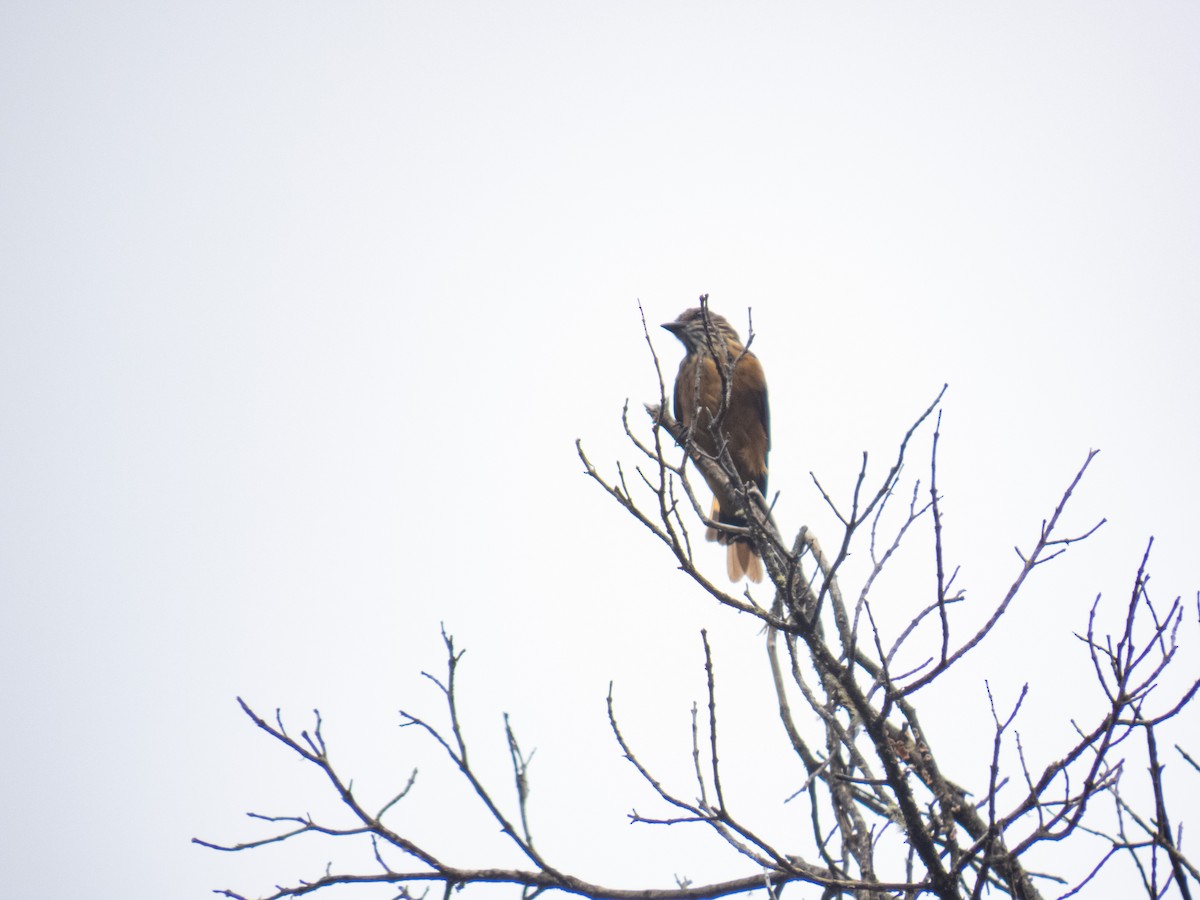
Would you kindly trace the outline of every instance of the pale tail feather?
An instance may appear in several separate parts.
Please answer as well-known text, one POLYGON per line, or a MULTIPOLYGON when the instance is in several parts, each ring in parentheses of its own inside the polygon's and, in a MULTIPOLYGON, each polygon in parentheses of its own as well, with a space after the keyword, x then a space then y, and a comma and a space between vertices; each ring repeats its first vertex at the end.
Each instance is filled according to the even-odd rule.
MULTIPOLYGON (((706 529, 706 540, 710 542, 727 543, 721 538, 723 537, 713 526, 706 529)), ((713 522, 718 520, 720 507, 716 498, 714 497, 712 503, 710 518, 713 522)))
POLYGON ((744 542, 739 541, 729 544, 727 552, 727 571, 731 581, 738 582, 743 576, 754 583, 761 583, 764 575, 762 562, 750 545, 744 542))
MULTIPOLYGON (((727 546, 727 575, 733 583, 739 581, 744 577, 755 583, 762 583, 764 573, 762 562, 748 543, 735 540, 711 527, 706 530, 706 540, 727 546)), ((720 510, 719 503, 714 496, 711 509, 710 518, 714 521, 718 520, 720 510)))

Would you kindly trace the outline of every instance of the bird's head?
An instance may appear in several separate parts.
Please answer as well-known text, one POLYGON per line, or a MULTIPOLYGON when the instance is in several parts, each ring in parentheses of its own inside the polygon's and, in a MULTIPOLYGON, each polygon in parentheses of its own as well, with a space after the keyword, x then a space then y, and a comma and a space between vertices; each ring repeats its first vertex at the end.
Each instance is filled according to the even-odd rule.
POLYGON ((739 349, 743 346, 737 333, 725 318, 702 307, 695 307, 684 311, 673 322, 665 323, 661 326, 676 336, 684 345, 688 353, 710 353, 710 343, 713 348, 729 347, 733 345, 731 349, 739 349))

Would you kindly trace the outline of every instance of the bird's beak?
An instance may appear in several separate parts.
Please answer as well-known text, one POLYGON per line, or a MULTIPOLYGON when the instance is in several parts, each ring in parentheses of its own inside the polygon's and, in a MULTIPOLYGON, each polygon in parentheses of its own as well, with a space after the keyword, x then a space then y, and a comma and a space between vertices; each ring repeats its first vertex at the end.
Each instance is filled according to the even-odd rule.
POLYGON ((681 324, 677 321, 662 324, 661 327, 667 330, 677 336, 682 328, 681 324))

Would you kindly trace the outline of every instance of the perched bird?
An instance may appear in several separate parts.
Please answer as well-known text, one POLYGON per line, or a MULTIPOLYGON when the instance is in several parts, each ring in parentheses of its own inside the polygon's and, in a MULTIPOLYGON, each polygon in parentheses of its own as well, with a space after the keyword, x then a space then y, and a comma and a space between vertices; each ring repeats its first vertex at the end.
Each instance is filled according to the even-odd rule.
MULTIPOLYGON (((674 385, 674 417, 689 431, 691 442, 705 455, 717 457, 722 442, 726 445, 741 483, 753 482, 765 497, 768 471, 767 460, 770 445, 768 394, 762 366, 756 356, 745 349, 738 335, 725 318, 700 307, 685 310, 675 321, 662 325, 682 342, 686 350, 674 385), (729 382, 728 408, 721 410, 723 374, 729 382), (718 434, 714 434, 713 424, 719 418, 718 434)), ((744 576, 757 583, 763 579, 763 566, 749 539, 709 529, 707 538, 728 546, 727 569, 730 579, 736 582, 744 576)), ((712 519, 724 525, 745 527, 747 521, 735 512, 736 504, 731 496, 709 480, 714 495, 712 519)))

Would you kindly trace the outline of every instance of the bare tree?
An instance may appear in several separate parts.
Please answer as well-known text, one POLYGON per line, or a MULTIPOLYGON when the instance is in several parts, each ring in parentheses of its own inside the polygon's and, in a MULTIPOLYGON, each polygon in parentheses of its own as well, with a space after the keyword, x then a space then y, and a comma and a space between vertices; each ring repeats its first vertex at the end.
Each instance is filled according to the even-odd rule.
MULTIPOLYGON (((631 813, 633 822, 666 826, 694 824, 733 848, 745 859, 746 875, 725 882, 627 890, 591 883, 559 868, 536 848, 527 817, 529 761, 505 718, 516 797, 508 802, 472 767, 458 705, 460 652, 445 631, 446 674, 428 676, 446 705, 439 722, 402 711, 402 724, 423 732, 438 746, 526 862, 519 868, 453 866, 387 823, 413 787, 414 772, 386 805, 369 810, 330 756, 318 713, 313 728, 294 734, 278 712, 269 721, 238 700, 256 726, 323 773, 351 816, 337 828, 306 815, 254 816, 279 826, 268 838, 230 845, 195 840, 217 850, 244 851, 308 834, 370 842, 377 866, 370 873, 334 873, 276 888, 271 898, 299 896, 337 885, 390 884, 403 899, 440 884, 445 892, 476 884, 516 884, 525 898, 552 889, 601 900, 697 900, 763 890, 774 896, 790 883, 815 886, 804 896, 876 898, 977 898, 993 892, 1024 900, 1072 894, 1101 881, 1109 861, 1126 854, 1138 868, 1147 898, 1176 894, 1188 900, 1200 874, 1182 850, 1182 825, 1170 818, 1157 730, 1194 700, 1200 679, 1168 698, 1155 688, 1177 657, 1185 607, 1178 598, 1163 608, 1148 593, 1149 544, 1124 604, 1123 628, 1113 635, 1098 633, 1098 597, 1082 633, 1104 708, 1053 761, 1037 769, 1029 766, 1015 726, 1026 692, 1008 709, 992 708, 992 752, 986 784, 959 785, 946 776, 918 715, 915 698, 987 639, 1037 569, 1096 532, 1062 533, 1062 516, 1096 453, 1090 452, 1022 551, 1014 578, 977 627, 962 634, 959 613, 966 603, 945 560, 937 469, 943 389, 899 442, 898 453, 878 483, 870 484, 865 453, 851 495, 841 504, 812 479, 842 529, 827 549, 806 526, 786 542, 765 499, 752 484, 740 484, 714 418, 712 442, 721 452, 705 455, 667 411, 665 386, 659 369, 659 403, 648 405, 645 431, 622 418, 638 464, 616 464, 614 476, 603 475, 576 444, 587 475, 668 548, 680 567, 711 600, 756 618, 764 628, 779 723, 762 722, 762 732, 785 740, 808 774, 794 798, 807 804, 808 828, 781 845, 739 812, 723 788, 715 666, 707 635, 702 634, 708 704, 693 710, 692 788, 686 797, 666 786, 675 781, 650 770, 621 726, 610 689, 607 715, 616 746, 665 806, 658 818, 631 813), (932 535, 935 588, 931 601, 894 635, 875 623, 871 590, 901 544, 922 528, 932 535), (695 562, 692 533, 696 522, 749 537, 765 564, 774 594, 769 608, 747 593, 736 596, 708 579, 695 562), (1092 870, 1074 883, 1027 866, 1032 848, 1089 835, 1106 845, 1092 870), (692 489, 692 468, 736 500, 747 527, 733 530, 710 520, 692 489), (1151 806, 1142 809, 1120 791, 1132 774, 1123 761, 1144 747, 1151 806), (902 477, 915 435, 932 429, 927 480, 904 484, 902 477), (842 574, 853 547, 871 561, 860 584, 845 585, 842 574), (1019 766, 1008 772, 1001 761, 1015 745, 1019 766), (898 516, 884 517, 885 508, 907 503, 898 516)), ((1194 778, 1199 767, 1183 748, 1174 748, 1194 778)))

